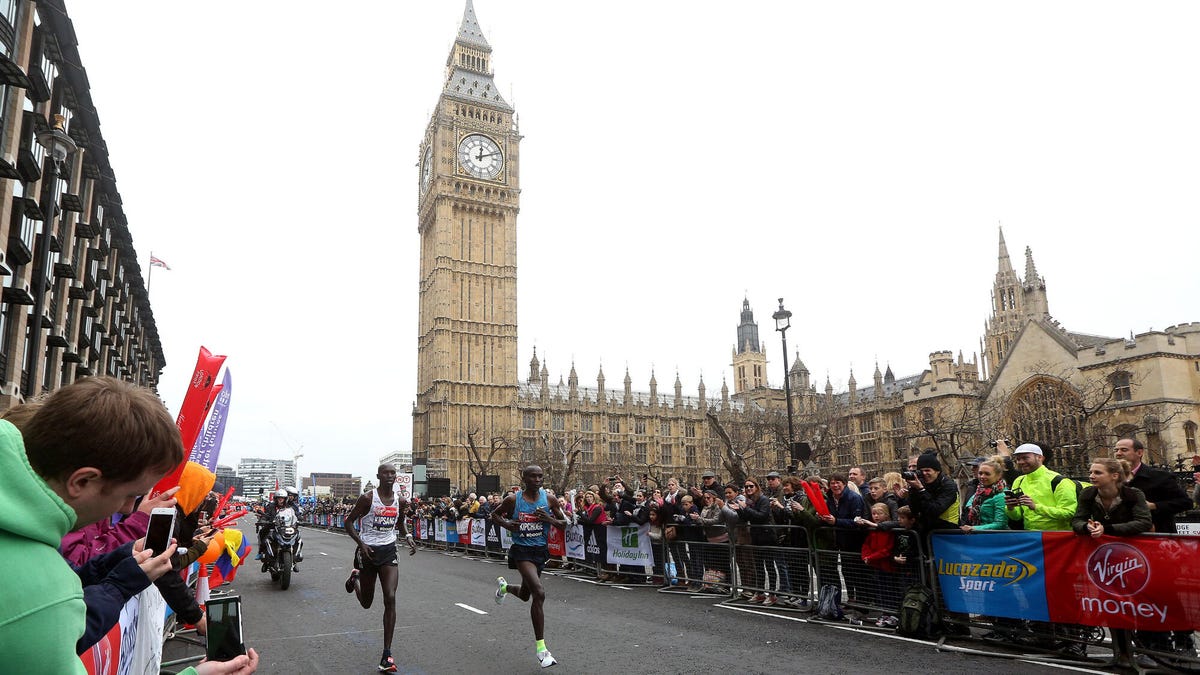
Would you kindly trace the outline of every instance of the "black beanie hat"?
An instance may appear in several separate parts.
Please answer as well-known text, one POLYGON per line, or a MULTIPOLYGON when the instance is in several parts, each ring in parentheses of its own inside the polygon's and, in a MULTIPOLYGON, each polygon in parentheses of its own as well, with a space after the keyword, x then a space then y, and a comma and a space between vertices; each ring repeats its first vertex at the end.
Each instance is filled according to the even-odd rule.
POLYGON ((924 453, 919 456, 917 460, 917 468, 920 469, 929 468, 941 473, 941 467, 936 455, 933 453, 924 453))

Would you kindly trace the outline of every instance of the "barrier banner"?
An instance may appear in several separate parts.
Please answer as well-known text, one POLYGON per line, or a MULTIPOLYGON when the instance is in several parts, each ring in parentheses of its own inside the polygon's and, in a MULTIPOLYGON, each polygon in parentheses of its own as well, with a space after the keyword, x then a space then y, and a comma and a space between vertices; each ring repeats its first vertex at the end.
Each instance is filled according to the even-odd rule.
POLYGON ((651 564, 653 559, 648 524, 641 525, 611 526, 606 527, 607 562, 614 564, 631 565, 639 566, 651 564))
POLYGON ((486 528, 486 549, 493 551, 501 551, 500 534, 500 527, 491 521, 487 521, 486 528))
POLYGON ((1186 630, 1200 627, 1200 537, 1083 537, 1070 532, 1008 532, 995 534, 962 536, 934 534, 932 538, 936 570, 947 609, 960 612, 1124 629, 1155 630, 1186 630))
POLYGON ((471 528, 472 530, 472 520, 469 518, 464 518, 459 521, 457 526, 458 540, 457 538, 458 543, 466 544, 470 544, 472 539, 471 528))
POLYGON ((447 524, 445 520, 439 518, 434 522, 435 532, 434 540, 438 542, 446 542, 448 534, 447 529, 447 524))
POLYGON ((548 551, 551 556, 555 556, 562 557, 565 553, 564 531, 556 527, 550 526, 548 536, 548 551))
POLYGON ((604 526, 600 525, 584 525, 585 559, 588 563, 594 564, 598 564, 605 560, 606 538, 604 532, 604 526))
POLYGON ((1192 630, 1200 627, 1200 538, 1182 537, 1083 537, 1064 532, 1043 533, 1043 544, 1047 562, 1047 599, 1050 609, 1050 620, 1055 622, 1145 630, 1192 630))
MULTIPOLYGON (((215 376, 226 359, 224 355, 214 355, 201 345, 196 365, 189 386, 179 410, 176 422, 180 430, 183 447, 190 450, 194 445, 204 419, 211 391, 215 383, 215 376)), ((178 467, 167 474, 153 487, 151 496, 155 496, 177 485, 186 463, 186 459, 178 467)))
POLYGON ((486 547, 486 540, 487 522, 483 519, 474 519, 469 530, 470 534, 470 545, 481 548, 486 547))
POLYGON ((423 529, 424 527, 425 537, 428 540, 434 540, 434 526, 432 520, 424 520, 422 524, 423 529))
POLYGON ((569 558, 579 560, 585 560, 584 527, 582 524, 576 524, 568 527, 565 531, 565 555, 569 558))
POLYGON ((213 388, 216 395, 213 405, 203 432, 197 439, 195 445, 191 450, 189 461, 193 461, 215 472, 225 429, 231 395, 231 377, 229 369, 226 369, 221 384, 213 388))
POLYGON ((506 551, 512 546, 512 538, 511 533, 508 529, 500 527, 498 528, 500 537, 500 546, 506 551))
MULTIPOLYGON (((133 641, 129 649, 122 649, 118 675, 130 673, 159 673, 162 658, 163 636, 167 607, 166 603, 156 586, 152 585, 136 596, 137 602, 132 611, 136 614, 130 629, 133 633, 133 641)), ((132 599, 126 603, 126 609, 133 603, 132 599)), ((123 607, 122 618, 123 624, 125 611, 123 607)))

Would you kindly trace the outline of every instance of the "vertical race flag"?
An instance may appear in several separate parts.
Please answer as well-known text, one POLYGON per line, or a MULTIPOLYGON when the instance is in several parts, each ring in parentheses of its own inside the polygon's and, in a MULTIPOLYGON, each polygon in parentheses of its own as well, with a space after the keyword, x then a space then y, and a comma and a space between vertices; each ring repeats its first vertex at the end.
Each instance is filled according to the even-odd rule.
MULTIPOLYGON (((210 398, 215 382, 215 376, 226 359, 225 355, 214 355, 201 345, 193 375, 177 416, 177 426, 180 430, 183 447, 187 449, 193 448, 202 425, 207 407, 212 404, 210 398)), ((156 484, 152 491, 152 497, 179 484, 179 479, 187 463, 186 459, 156 484)))
POLYGON ((226 369, 221 384, 213 388, 215 399, 203 433, 198 437, 188 460, 198 463, 215 472, 225 429, 231 394, 231 378, 230 371, 226 369))

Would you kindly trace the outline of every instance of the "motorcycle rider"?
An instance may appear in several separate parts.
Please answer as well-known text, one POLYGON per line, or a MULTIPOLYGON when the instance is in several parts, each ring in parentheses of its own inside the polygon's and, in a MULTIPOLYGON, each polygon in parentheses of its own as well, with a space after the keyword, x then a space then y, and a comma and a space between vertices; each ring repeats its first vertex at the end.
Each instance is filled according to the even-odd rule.
MULTIPOLYGON (((288 495, 286 490, 282 488, 275 491, 272 502, 267 505, 259 521, 259 538, 260 548, 255 560, 262 560, 267 547, 267 538, 274 525, 274 519, 278 512, 285 508, 293 508, 287 503, 288 495)), ((293 571, 298 572, 298 566, 294 562, 293 571)))

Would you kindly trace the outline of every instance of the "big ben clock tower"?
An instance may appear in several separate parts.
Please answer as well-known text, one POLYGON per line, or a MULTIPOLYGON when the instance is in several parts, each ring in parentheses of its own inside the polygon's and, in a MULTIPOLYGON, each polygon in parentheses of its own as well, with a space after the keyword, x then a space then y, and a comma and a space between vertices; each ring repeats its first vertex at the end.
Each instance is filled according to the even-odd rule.
POLYGON ((419 290, 418 383, 413 418, 413 457, 426 459, 430 477, 448 477, 451 484, 466 492, 475 487, 467 465, 468 434, 473 433, 477 447, 488 448, 493 437, 513 435, 518 388, 517 341, 516 217, 519 209, 519 137, 512 107, 502 98, 493 80, 491 49, 478 24, 472 1, 467 0, 461 26, 447 61, 444 88, 419 148, 418 223, 421 244, 419 290))

